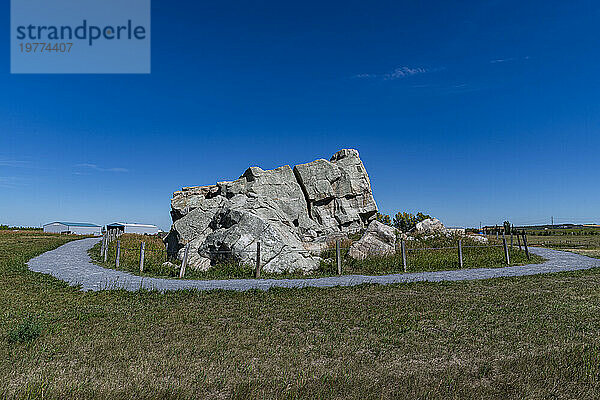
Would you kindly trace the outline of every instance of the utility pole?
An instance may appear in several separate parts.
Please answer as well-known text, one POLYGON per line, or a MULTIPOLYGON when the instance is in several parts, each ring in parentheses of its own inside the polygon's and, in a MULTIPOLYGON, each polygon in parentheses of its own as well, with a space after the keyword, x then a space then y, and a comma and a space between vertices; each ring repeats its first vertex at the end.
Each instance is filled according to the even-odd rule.
POLYGON ((551 220, 551 224, 553 228, 554 226, 554 218, 552 215, 551 220))

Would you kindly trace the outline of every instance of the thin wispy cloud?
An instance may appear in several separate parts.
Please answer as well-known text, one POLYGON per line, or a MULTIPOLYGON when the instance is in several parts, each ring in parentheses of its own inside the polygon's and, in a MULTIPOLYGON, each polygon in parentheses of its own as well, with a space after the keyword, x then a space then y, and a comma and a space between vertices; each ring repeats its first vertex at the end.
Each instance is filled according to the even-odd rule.
POLYGON ((354 74, 354 78, 359 79, 374 79, 391 80, 395 80, 399 79, 406 78, 417 75, 424 74, 441 70, 442 68, 411 67, 409 66, 401 66, 389 72, 385 73, 363 73, 355 75, 354 74))
POLYGON ((7 167, 22 168, 29 167, 31 163, 29 161, 19 160, 10 159, 0 158, 0 166, 3 167, 7 167))
POLYGON ((414 68, 408 67, 401 67, 397 68, 392 72, 384 75, 384 79, 398 79, 415 75, 422 74, 429 72, 429 70, 425 68, 419 67, 414 68))
MULTIPOLYGON (((80 164, 77 164, 76 167, 84 169, 96 171, 101 172, 109 172, 124 173, 129 172, 129 170, 125 168, 116 167, 108 168, 101 167, 96 164, 88 163, 84 163, 80 164)), ((80 174, 77 171, 76 174, 80 174)))
POLYGON ((359 78, 366 79, 371 78, 375 78, 378 76, 375 74, 371 74, 365 73, 363 74, 358 74, 353 77, 355 78, 359 78))
POLYGON ((0 187, 5 188, 12 188, 16 187, 18 182, 19 178, 11 176, 0 176, 0 187))
POLYGON ((495 59, 490 61, 491 64, 505 63, 508 62, 523 60, 528 60, 531 58, 528 56, 524 56, 526 57, 522 57, 516 58, 515 57, 505 58, 495 59))
POLYGON ((13 158, 4 156, 0 156, 0 168, 6 169, 11 168, 25 170, 45 170, 47 171, 52 170, 56 170, 57 166, 52 166, 44 165, 44 161, 41 159, 33 159, 13 158))
POLYGON ((410 85, 410 87, 416 90, 429 96, 434 95, 447 95, 467 93, 490 89, 489 87, 480 85, 474 85, 464 82, 458 82, 456 83, 436 83, 420 84, 410 85))

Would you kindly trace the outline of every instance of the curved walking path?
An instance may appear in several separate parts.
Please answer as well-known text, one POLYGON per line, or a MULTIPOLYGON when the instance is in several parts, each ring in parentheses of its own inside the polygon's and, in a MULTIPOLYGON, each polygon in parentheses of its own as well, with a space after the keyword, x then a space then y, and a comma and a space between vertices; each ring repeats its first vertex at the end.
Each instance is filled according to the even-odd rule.
POLYGON ((567 271, 581 270, 600 267, 600 260, 568 252, 539 248, 530 248, 530 251, 547 259, 545 263, 497 268, 486 268, 428 272, 404 273, 378 276, 348 275, 320 278, 294 279, 248 279, 226 280, 186 280, 140 277, 126 272, 103 268, 92 263, 87 251, 101 239, 90 238, 70 242, 58 248, 31 259, 28 263, 29 269, 36 272, 47 273, 72 285, 81 285, 83 291, 91 291, 118 289, 134 291, 142 288, 159 291, 188 289, 209 290, 219 289, 243 291, 253 289, 267 290, 271 287, 285 287, 289 288, 314 287, 351 286, 367 283, 388 284, 424 281, 435 282, 485 279, 501 277, 520 276, 567 271))

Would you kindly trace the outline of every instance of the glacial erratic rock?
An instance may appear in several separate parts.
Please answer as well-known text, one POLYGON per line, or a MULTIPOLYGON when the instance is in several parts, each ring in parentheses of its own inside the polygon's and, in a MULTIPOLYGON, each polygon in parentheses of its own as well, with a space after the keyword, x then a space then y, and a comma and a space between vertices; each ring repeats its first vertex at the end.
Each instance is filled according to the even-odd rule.
POLYGON ((250 167, 235 181, 219 182, 215 185, 184 188, 174 194, 171 201, 172 229, 165 239, 170 253, 182 260, 185 245, 189 244, 188 262, 191 269, 206 270, 217 263, 231 260, 252 265, 256 262, 256 245, 261 241, 261 263, 266 272, 286 272, 299 271, 308 272, 317 268, 320 260, 315 251, 322 248, 327 240, 363 230, 375 217, 377 207, 371 191, 369 178, 356 150, 348 149, 337 153, 328 161, 322 159, 297 166, 293 169, 286 165, 272 170, 263 170, 258 167, 250 167))
POLYGON ((384 224, 376 220, 375 220, 370 223, 368 228, 362 237, 350 247, 349 254, 352 258, 361 260, 371 255, 376 255, 381 256, 393 254, 396 250, 396 242, 397 238, 396 233, 396 229, 390 226, 384 224))
POLYGON ((477 234, 467 234, 465 237, 479 243, 487 243, 488 241, 488 240, 485 236, 477 234))
POLYGON ((434 235, 448 232, 446 228, 440 220, 436 218, 430 218, 420 222, 416 224, 415 231, 416 233, 424 235, 434 235))

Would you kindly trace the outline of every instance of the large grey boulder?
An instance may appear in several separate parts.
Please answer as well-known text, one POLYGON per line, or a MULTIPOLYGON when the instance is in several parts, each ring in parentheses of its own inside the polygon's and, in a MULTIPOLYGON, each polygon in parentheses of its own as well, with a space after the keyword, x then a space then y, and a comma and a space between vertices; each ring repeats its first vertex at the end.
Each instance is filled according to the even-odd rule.
POLYGON ((238 180, 219 182, 215 185, 184 188, 180 191, 175 192, 171 201, 172 228, 166 239, 170 253, 182 259, 185 246, 189 244, 188 261, 191 269, 207 270, 219 262, 232 261, 254 265, 256 261, 256 245, 261 242, 261 263, 266 272, 288 272, 299 271, 308 272, 317 268, 319 264, 318 252, 325 244, 327 240, 363 230, 375 217, 377 207, 372 195, 369 178, 356 150, 342 150, 334 155, 330 161, 318 160, 292 168, 286 165, 272 170, 264 170, 258 167, 249 167, 238 180))
POLYGON ((374 219, 370 224, 364 235, 357 242, 353 243, 349 250, 349 255, 355 259, 364 259, 371 255, 377 255, 381 256, 393 254, 396 250, 396 242, 397 238, 396 233, 396 229, 390 226, 384 224, 374 219))

